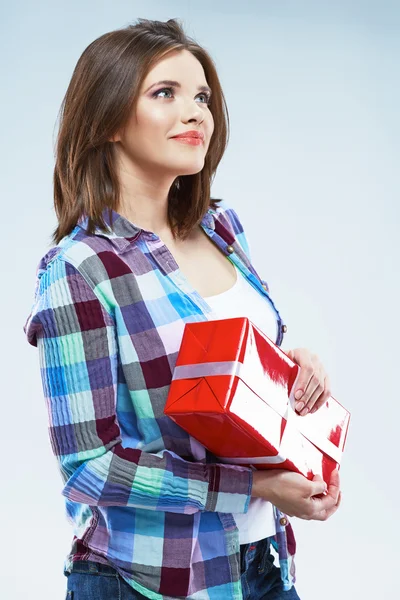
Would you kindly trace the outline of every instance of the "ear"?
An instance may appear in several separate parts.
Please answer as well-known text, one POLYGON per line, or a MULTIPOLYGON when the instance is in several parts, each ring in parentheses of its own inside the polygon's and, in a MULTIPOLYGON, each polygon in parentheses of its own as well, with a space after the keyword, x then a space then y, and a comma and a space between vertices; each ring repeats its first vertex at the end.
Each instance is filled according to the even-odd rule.
POLYGON ((121 141, 120 134, 118 133, 116 134, 107 140, 110 142, 116 142, 121 141))

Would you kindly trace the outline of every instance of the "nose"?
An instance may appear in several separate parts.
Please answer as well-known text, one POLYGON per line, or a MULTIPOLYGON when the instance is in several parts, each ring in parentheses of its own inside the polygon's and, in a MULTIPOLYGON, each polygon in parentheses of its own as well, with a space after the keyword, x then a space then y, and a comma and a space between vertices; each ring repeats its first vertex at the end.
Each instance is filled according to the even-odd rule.
POLYGON ((204 118, 204 114, 200 112, 192 116, 184 122, 193 123, 191 122, 199 123, 199 124, 203 122, 204 118))
POLYGON ((194 101, 189 103, 189 107, 183 111, 182 122, 194 122, 201 123, 204 119, 204 113, 197 102, 194 101))

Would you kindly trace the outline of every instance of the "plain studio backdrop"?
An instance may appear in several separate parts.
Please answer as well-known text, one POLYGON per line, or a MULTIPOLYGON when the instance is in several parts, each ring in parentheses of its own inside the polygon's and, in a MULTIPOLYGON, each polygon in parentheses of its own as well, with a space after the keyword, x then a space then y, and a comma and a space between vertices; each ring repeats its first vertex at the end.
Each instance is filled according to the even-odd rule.
POLYGON ((331 379, 332 394, 353 413, 341 473, 343 496, 341 509, 325 523, 291 519, 297 539, 297 589, 302 600, 385 599, 400 597, 398 578, 398 474, 399 406, 397 376, 399 328, 399 72, 400 4, 389 0, 337 2, 289 0, 241 2, 223 1, 65 1, 2 3, 1 191, 2 205, 2 388, 1 597, 5 600, 24 599, 56 600, 65 598, 66 580, 61 570, 73 536, 65 515, 62 482, 47 434, 47 412, 42 392, 37 350, 26 343, 22 328, 33 301, 35 268, 48 247, 56 220, 52 205, 53 150, 58 110, 78 58, 89 43, 102 34, 133 22, 139 17, 162 20, 178 16, 189 34, 208 49, 216 63, 227 99, 231 122, 231 140, 213 185, 212 195, 226 199, 237 211, 247 232, 255 268, 269 283, 271 294, 288 328, 282 348, 306 347, 319 355, 331 379))

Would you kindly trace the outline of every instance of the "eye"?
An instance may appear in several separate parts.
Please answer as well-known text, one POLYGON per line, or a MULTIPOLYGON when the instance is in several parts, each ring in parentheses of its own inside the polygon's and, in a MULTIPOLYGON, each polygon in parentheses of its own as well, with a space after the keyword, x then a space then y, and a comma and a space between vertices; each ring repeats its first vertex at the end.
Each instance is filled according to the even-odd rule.
MULTIPOLYGON (((153 97, 157 97, 163 92, 167 92, 172 94, 173 96, 174 88, 170 87, 166 87, 158 90, 152 94, 153 97)), ((211 94, 204 92, 206 93, 200 93, 199 96, 203 96, 205 98, 205 102, 202 103, 207 104, 209 104, 211 100, 211 94)))
POLYGON ((170 93, 174 92, 172 88, 163 88, 157 91, 153 94, 153 97, 157 97, 161 92, 165 92, 166 91, 170 93))
POLYGON ((206 104, 210 104, 211 100, 211 94, 209 93, 202 93, 198 95, 205 97, 203 98, 205 98, 205 102, 206 104))

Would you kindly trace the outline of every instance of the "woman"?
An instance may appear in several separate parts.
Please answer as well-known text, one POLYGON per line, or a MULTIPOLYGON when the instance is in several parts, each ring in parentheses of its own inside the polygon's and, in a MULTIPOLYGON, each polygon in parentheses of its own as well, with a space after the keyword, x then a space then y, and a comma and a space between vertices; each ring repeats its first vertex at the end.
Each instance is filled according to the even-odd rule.
MULTIPOLYGON (((53 235, 54 246, 39 262, 34 304, 24 328, 29 342, 38 347, 44 393, 48 407, 50 440, 63 478, 67 515, 74 527, 73 543, 63 569, 68 581, 67 598, 78 600, 122 598, 264 599, 299 598, 294 587, 295 540, 287 516, 324 520, 336 511, 340 500, 338 472, 334 472, 328 491, 320 477, 310 482, 300 475, 283 471, 253 473, 251 468, 218 464, 218 460, 163 413, 185 323, 245 314, 280 345, 286 329, 264 283, 251 265, 248 243, 237 213, 223 201, 210 199, 210 184, 226 147, 228 118, 223 94, 213 61, 204 49, 186 36, 177 21, 160 22, 141 19, 133 26, 105 34, 89 45, 78 61, 63 103, 54 176, 54 195, 58 225, 53 235), (279 554, 279 567, 273 564, 271 544, 279 554)), ((302 410, 320 408, 329 395, 329 382, 317 357, 304 349, 287 352, 301 366, 302 410)))

